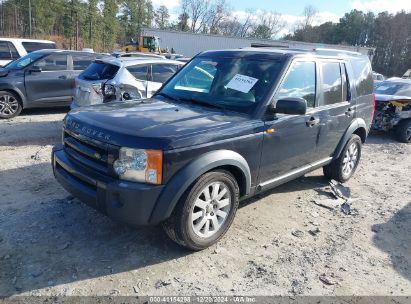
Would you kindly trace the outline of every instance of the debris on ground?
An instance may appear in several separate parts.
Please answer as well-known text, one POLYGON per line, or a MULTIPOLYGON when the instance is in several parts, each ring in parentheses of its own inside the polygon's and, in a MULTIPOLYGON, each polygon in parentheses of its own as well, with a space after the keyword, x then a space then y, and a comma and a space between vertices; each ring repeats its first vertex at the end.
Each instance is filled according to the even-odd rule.
POLYGON ((336 283, 333 279, 325 274, 323 274, 319 276, 319 280, 326 285, 335 285, 336 283))
POLYGON ((303 231, 299 230, 293 230, 291 233, 292 235, 299 238, 303 237, 304 233, 303 231))
POLYGON ((340 198, 345 200, 350 198, 350 190, 349 188, 334 180, 331 180, 329 183, 330 186, 332 191, 332 194, 336 199, 340 198))
POLYGON ((346 202, 344 202, 341 206, 341 211, 346 215, 350 215, 351 213, 351 207, 349 203, 348 202, 347 200, 346 202))
POLYGON ((320 233, 320 229, 317 227, 314 229, 312 229, 308 231, 310 235, 311 234, 313 236, 315 236, 320 233))
POLYGON ((155 288, 158 289, 165 286, 171 285, 171 282, 167 281, 167 282, 162 280, 158 280, 155 284, 155 288))

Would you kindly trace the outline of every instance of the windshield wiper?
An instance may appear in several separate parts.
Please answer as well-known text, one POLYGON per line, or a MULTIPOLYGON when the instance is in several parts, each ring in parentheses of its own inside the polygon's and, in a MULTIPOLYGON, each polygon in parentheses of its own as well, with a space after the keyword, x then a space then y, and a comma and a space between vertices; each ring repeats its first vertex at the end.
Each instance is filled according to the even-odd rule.
POLYGON ((196 99, 190 98, 182 98, 181 101, 189 102, 193 104, 197 104, 219 109, 226 110, 226 109, 223 105, 211 103, 204 101, 196 99))

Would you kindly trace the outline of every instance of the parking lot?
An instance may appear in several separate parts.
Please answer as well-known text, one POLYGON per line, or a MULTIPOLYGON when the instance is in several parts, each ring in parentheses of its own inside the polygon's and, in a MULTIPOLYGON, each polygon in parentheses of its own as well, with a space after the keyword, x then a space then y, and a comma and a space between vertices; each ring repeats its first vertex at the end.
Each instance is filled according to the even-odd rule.
POLYGON ((331 189, 319 170, 241 204, 232 228, 219 243, 203 251, 194 253, 181 248, 167 238, 160 227, 148 228, 130 228, 115 222, 84 205, 67 193, 53 178, 50 160, 51 147, 61 139, 61 121, 66 112, 65 110, 35 110, 23 112, 21 116, 7 121, 0 121, 0 181, 1 188, 0 207, 0 295, 177 295, 227 295, 231 294, 252 295, 408 295, 411 288, 411 191, 409 180, 411 165, 411 145, 398 143, 385 134, 372 134, 364 148, 359 170, 347 184, 350 200, 350 212, 342 212, 339 201, 331 197, 331 189))

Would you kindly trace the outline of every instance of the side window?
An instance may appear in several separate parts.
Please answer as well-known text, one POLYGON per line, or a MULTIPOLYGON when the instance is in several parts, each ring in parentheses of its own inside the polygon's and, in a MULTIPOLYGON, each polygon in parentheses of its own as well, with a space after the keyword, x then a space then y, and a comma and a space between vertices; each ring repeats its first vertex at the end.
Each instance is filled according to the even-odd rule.
POLYGON ((127 69, 136 79, 145 81, 147 80, 148 70, 148 65, 136 65, 138 66, 133 66, 127 67, 127 69))
POLYGON ((23 47, 26 49, 27 53, 28 53, 39 50, 46 49, 56 49, 56 44, 54 43, 33 42, 32 42, 22 42, 23 47))
POLYGON ((321 64, 322 78, 323 105, 333 104, 342 102, 343 98, 342 93, 342 81, 340 68, 340 64, 337 62, 324 62, 321 64))
POLYGON ((292 65, 288 74, 282 84, 275 98, 277 100, 294 97, 297 98, 304 98, 307 102, 308 107, 315 107, 316 87, 316 69, 315 62, 310 62, 296 62, 292 65))
POLYGON ((73 69, 78 71, 82 71, 86 69, 94 60, 94 57, 85 55, 74 54, 72 55, 73 63, 73 69))
POLYGON ((172 76, 177 72, 178 68, 178 66, 173 64, 153 64, 152 67, 152 80, 153 82, 164 83, 172 76))
POLYGON ((13 60, 20 58, 20 56, 18 52, 13 43, 9 42, 8 43, 9 49, 13 60))
POLYGON ((8 42, 4 41, 0 41, 0 60, 11 60, 12 58, 10 50, 8 44, 8 42))
POLYGON ((53 54, 49 56, 48 56, 37 63, 36 62, 35 66, 39 67, 44 71, 60 71, 67 70, 67 55, 61 54, 53 54))

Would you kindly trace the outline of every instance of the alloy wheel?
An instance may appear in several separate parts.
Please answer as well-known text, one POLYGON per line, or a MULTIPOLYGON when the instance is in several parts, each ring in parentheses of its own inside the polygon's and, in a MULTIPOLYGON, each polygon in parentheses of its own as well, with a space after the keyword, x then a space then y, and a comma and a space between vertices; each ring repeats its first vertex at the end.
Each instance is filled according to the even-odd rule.
POLYGON ((356 167, 358 160, 358 147, 357 143, 353 142, 346 151, 345 154, 343 161, 343 170, 342 170, 344 175, 347 176, 351 175, 353 171, 356 167))
POLYGON ((4 117, 8 117, 11 116, 17 112, 19 108, 19 104, 17 99, 14 96, 6 94, 1 96, 0 97, 0 115, 1 113, 4 117))
POLYGON ((203 189, 197 197, 190 214, 190 221, 194 232, 198 237, 205 238, 210 237, 220 230, 228 217, 232 205, 231 198, 231 193, 227 185, 221 182, 214 182, 203 188, 203 189))

